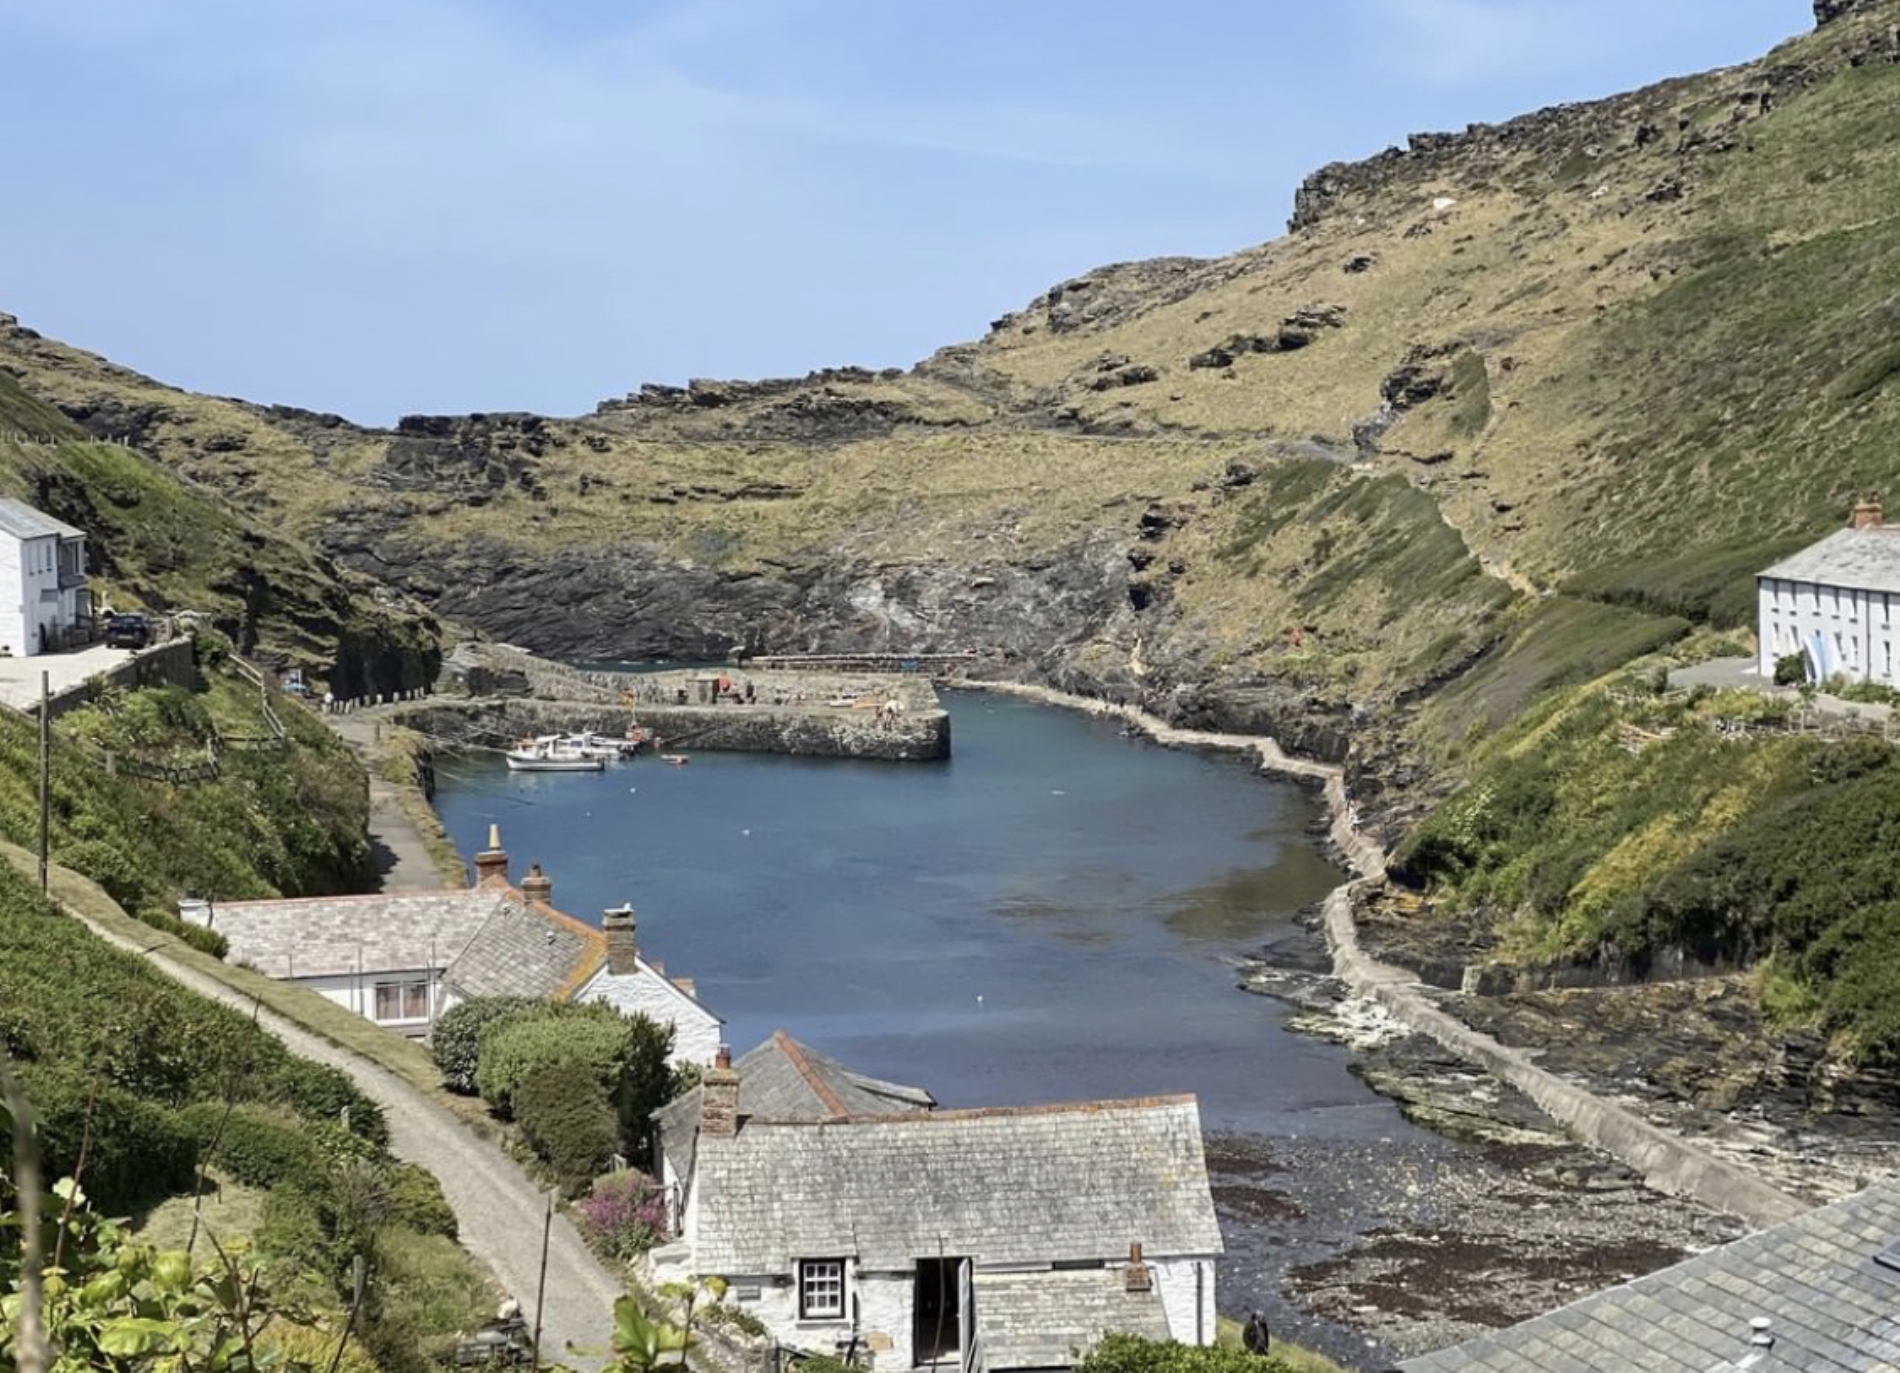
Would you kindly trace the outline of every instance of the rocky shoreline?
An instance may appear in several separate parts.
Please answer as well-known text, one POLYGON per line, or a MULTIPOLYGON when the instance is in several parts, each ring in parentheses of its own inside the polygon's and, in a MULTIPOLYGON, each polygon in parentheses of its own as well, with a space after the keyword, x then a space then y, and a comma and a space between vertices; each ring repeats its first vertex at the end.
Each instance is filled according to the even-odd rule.
MULTIPOLYGON (((1353 1363, 1407 1357, 1518 1321, 1747 1233, 1748 1221, 1649 1185, 1644 1171, 1571 1137, 1528 1097, 1408 1026, 1375 997, 1354 994, 1335 966, 1367 967, 1353 928, 1354 899, 1384 877, 1383 847, 1357 826, 1340 768, 1286 756, 1272 739, 1181 731, 1135 709, 1038 686, 966 684, 1117 718, 1166 746, 1254 752, 1264 770, 1324 786, 1332 819, 1324 837, 1360 879, 1335 893, 1353 949, 1343 954, 1317 911, 1304 930, 1267 948, 1244 970, 1243 988, 1293 1005, 1292 1027, 1353 1047, 1356 1073, 1437 1138, 1432 1145, 1358 1145, 1229 1137, 1210 1146, 1210 1168, 1223 1214, 1245 1221, 1246 1250, 1229 1254, 1222 1285, 1236 1295, 1269 1293, 1270 1313, 1297 1339, 1353 1363), (1327 1243, 1314 1236, 1311 1217, 1330 1216, 1327 1243)), ((1747 1181, 1759 1178, 1769 1207, 1837 1196, 1900 1164, 1900 1125, 1887 1084, 1823 1084, 1802 1072, 1821 1056, 1767 1052, 1776 1039, 1758 1023, 1731 1043, 1750 998, 1707 982, 1481 998, 1418 987, 1416 996, 1561 1078, 1566 1088, 1654 1133, 1665 1132, 1747 1181), (1619 997, 1631 1010, 1607 1014, 1619 997)), ((1411 942, 1408 956, 1460 963, 1455 929, 1442 941, 1411 942)), ((1393 931, 1375 922, 1366 936, 1371 951, 1386 952, 1393 931)))

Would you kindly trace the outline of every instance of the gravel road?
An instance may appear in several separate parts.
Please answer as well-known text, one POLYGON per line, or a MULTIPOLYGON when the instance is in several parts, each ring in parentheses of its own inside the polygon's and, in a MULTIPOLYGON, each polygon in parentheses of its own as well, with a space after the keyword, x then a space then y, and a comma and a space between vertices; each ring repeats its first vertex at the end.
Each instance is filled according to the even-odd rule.
MULTIPOLYGON (((399 1159, 425 1167, 437 1177, 458 1220, 461 1241, 521 1304, 530 1324, 534 1321, 540 1241, 548 1201, 509 1158, 410 1085, 373 1064, 265 1010, 257 1022, 299 1055, 341 1070, 385 1110, 390 1130, 390 1151, 399 1159)), ((587 1352, 566 1355, 564 1361, 576 1369, 593 1370, 604 1364, 613 1322, 612 1304, 626 1289, 593 1257, 567 1218, 556 1212, 550 1236, 545 1307, 541 1314, 543 1360, 556 1361, 571 1347, 587 1352)), ((101 938, 145 958, 188 989, 251 1015, 254 1006, 245 996, 144 946, 87 923, 101 938)))

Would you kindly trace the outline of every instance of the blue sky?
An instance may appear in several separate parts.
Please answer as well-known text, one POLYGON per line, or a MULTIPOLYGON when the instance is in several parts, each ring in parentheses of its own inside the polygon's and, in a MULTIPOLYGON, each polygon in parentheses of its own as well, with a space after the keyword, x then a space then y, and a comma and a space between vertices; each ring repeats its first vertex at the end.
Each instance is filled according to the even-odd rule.
POLYGON ((0 307, 38 329, 185 387, 390 422, 401 413, 524 408, 571 415, 649 380, 792 374, 829 364, 908 365, 943 344, 969 339, 1052 283, 1107 261, 1166 254, 1221 254, 1277 235, 1300 177, 1326 161, 1368 155, 1416 130, 1454 128, 1750 58, 1811 24, 1805 0, 568 0, 0 0, 0 124, 10 135, 0 170, 0 307))

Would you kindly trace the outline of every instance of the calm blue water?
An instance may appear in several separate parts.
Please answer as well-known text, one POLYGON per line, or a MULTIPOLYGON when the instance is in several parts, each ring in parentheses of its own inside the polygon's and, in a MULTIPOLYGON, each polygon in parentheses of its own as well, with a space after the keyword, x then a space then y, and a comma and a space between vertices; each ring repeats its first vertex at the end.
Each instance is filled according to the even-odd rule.
POLYGON ((1296 788, 1259 778, 1241 764, 1155 748, 1083 715, 983 695, 950 695, 955 759, 941 764, 878 764, 702 752, 677 769, 648 758, 595 775, 510 774, 493 754, 441 760, 437 806, 460 849, 473 852, 497 821, 518 875, 538 860, 555 880, 555 904, 586 919, 627 900, 639 911, 642 950, 695 981, 740 1054, 780 1027, 864 1071, 930 1088, 946 1106, 1197 1092, 1208 1126, 1263 1134, 1371 1137, 1408 1132, 1392 1107, 1350 1076, 1344 1050, 1284 1031, 1281 1004, 1236 990, 1232 957, 1256 950, 1340 880, 1309 834, 1318 804, 1296 788))

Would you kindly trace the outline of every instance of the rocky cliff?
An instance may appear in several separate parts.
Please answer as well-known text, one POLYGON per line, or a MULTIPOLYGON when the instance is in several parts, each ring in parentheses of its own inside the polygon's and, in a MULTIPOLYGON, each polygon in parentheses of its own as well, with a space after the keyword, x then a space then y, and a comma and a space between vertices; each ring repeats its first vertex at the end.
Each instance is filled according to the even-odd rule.
POLYGON ((123 438, 257 522, 302 534, 328 559, 502 638, 572 657, 706 656, 730 649, 980 649, 990 670, 1133 697, 1194 723, 1273 728, 1334 755, 1350 732, 1378 751, 1387 776, 1441 768, 1465 734, 1505 719, 1540 686, 1627 656, 1697 621, 1740 622, 1755 567, 1834 522, 1851 491, 1887 480, 1900 421, 1894 266, 1900 259, 1900 4, 1821 0, 1817 28, 1754 63, 1452 134, 1422 134, 1366 162, 1324 168, 1302 186, 1288 235, 1228 257, 1119 264, 1072 278, 907 372, 838 367, 795 379, 641 387, 576 419, 509 414, 411 417, 385 432, 327 415, 186 395, 15 327, 0 331, 0 368, 91 434, 123 438))

